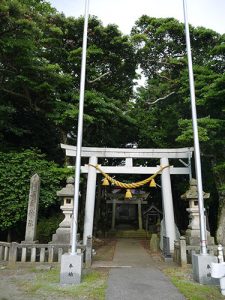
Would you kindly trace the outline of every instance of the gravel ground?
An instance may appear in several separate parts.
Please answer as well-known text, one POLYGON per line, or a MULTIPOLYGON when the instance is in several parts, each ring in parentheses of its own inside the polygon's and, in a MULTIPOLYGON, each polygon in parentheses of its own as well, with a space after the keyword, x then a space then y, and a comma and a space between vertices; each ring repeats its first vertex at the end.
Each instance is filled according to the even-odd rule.
MULTIPOLYGON (((121 261, 134 268, 137 267, 155 267, 159 270, 175 266, 172 262, 169 264, 164 262, 159 254, 153 253, 150 254, 148 248, 148 241, 139 241, 140 245, 143 250, 145 249, 145 255, 137 255, 135 248, 136 242, 122 249, 115 255, 116 244, 118 243, 115 239, 100 241, 98 245, 94 245, 97 253, 94 257, 93 266, 92 270, 87 272, 93 273, 94 277, 88 276, 84 279, 79 287, 61 287, 59 284, 59 266, 57 263, 53 264, 40 264, 18 263, 13 266, 9 266, 5 263, 0 263, 0 300, 70 300, 74 299, 79 300, 104 300, 105 298, 106 283, 108 278, 108 273, 110 269, 114 269, 115 266, 121 264, 121 261), (151 258, 149 261, 149 253, 151 258), (147 262, 146 264, 146 258, 148 256, 147 262)), ((118 274, 114 274, 116 279, 115 280, 119 278, 118 274)), ((129 272, 127 268, 121 272, 129 272)), ((131 239, 128 243, 132 243, 131 239)), ((114 270, 111 272, 119 272, 114 270)), ((123 274, 122 278, 126 276, 123 274)))
MULTIPOLYGON (((0 264, 0 300, 54 300, 66 300, 65 297, 60 296, 55 293, 51 295, 44 295, 41 293, 36 296, 32 289, 32 285, 36 283, 35 282, 38 274, 43 272, 47 272, 53 266, 37 265, 39 266, 17 264, 13 267, 9 267, 4 264, 0 264), (29 285, 31 288, 28 289, 29 285)), ((74 299, 72 298, 66 298, 66 299, 74 299)))
MULTIPOLYGON (((92 272, 97 272, 97 278, 87 278, 86 282, 84 281, 78 293, 74 287, 61 287, 59 284, 59 266, 57 263, 53 264, 27 263, 17 263, 13 266, 8 266, 5 262, 0 262, 0 300, 68 300, 72 299, 81 300, 85 299, 88 300, 94 299, 99 300, 100 298, 98 290, 100 294, 105 289, 104 285, 108 277, 108 269, 96 269, 92 272), (76 296, 71 296, 75 294, 76 296)), ((93 260, 100 261, 102 260, 107 261, 111 261, 113 258, 114 249, 116 244, 116 240, 108 240, 99 242, 99 245, 95 245, 97 250, 96 256, 93 260)), ((84 274, 89 271, 84 270, 84 274)))

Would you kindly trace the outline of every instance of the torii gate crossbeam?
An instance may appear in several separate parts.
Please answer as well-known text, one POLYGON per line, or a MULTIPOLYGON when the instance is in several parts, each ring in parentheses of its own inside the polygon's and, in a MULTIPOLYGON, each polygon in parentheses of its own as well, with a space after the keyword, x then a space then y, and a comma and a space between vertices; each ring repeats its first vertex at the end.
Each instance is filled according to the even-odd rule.
MULTIPOLYGON (((187 158, 192 157, 192 153, 195 149, 192 147, 172 149, 150 149, 128 148, 106 148, 86 147, 82 147, 81 154, 82 157, 89 157, 93 156, 97 157, 114 158, 127 158, 131 157, 132 158, 160 158, 164 157, 168 158, 175 159, 187 158)), ((76 147, 71 145, 61 144, 61 148, 66 150, 66 156, 76 156, 76 147)))

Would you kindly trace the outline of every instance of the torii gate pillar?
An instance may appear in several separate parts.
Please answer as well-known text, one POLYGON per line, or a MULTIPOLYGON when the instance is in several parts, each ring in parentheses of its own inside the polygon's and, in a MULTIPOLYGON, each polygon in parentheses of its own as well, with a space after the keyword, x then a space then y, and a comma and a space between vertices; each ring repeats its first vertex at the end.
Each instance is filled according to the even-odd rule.
MULTIPOLYGON (((166 235, 166 237, 169 237, 170 246, 170 250, 173 254, 174 250, 174 240, 176 240, 175 224, 173 202, 171 185, 170 172, 169 168, 165 168, 162 172, 161 178, 162 192, 163 206, 164 216, 166 235)), ((169 162, 168 158, 161 158, 160 161, 161 166, 168 166, 169 162)))
MULTIPOLYGON (((87 241, 87 237, 90 236, 92 237, 93 227, 94 212, 95 202, 96 182, 96 170, 94 167, 90 166, 88 168, 87 191, 86 196, 85 212, 84 227, 83 240, 83 244, 86 245, 87 241)), ((89 159, 89 163, 93 165, 97 165, 97 157, 91 156, 89 159)))

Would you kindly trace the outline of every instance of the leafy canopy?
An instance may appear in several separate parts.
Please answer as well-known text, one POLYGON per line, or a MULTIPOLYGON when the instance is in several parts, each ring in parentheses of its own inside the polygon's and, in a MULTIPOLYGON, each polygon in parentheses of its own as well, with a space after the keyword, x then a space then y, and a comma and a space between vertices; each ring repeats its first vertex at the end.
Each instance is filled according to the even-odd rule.
POLYGON ((39 205, 40 214, 50 206, 57 202, 56 191, 60 189, 62 182, 72 172, 66 168, 59 168, 56 163, 47 161, 44 155, 37 151, 33 150, 26 150, 20 153, 10 152, 6 153, 0 152, 0 230, 5 230, 9 228, 14 227, 20 222, 26 222, 26 218, 29 194, 30 182, 30 178, 36 173, 40 176, 41 180, 40 198, 39 205))

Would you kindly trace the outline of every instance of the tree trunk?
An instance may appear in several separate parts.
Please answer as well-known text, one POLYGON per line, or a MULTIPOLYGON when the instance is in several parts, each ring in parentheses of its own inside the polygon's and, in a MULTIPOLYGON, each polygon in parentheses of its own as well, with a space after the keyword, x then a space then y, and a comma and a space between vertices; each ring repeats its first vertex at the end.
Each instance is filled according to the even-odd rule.
POLYGON ((216 235, 217 241, 217 243, 222 244, 224 247, 225 245, 225 191, 219 191, 219 203, 220 203, 218 219, 218 226, 216 235))
MULTIPOLYGON (((218 217, 218 221, 216 235, 216 239, 218 244, 223 244, 221 245, 225 246, 225 191, 222 191, 221 188, 224 182, 224 171, 220 171, 222 172, 214 172, 214 174, 215 182, 218 193, 219 198, 218 217)), ((215 170, 214 168, 216 165, 216 159, 212 160, 212 168, 213 172, 215 170)))
POLYGON ((95 211, 94 226, 94 230, 97 231, 99 230, 98 225, 99 225, 100 215, 100 206, 102 197, 101 193, 102 194, 101 180, 100 176, 97 176, 97 191, 96 198, 95 211))
MULTIPOLYGON (((67 139, 68 141, 67 137, 67 133, 61 128, 59 129, 60 131, 61 141, 63 144, 67 144, 67 139)), ((66 166, 70 165, 70 158, 65 155, 64 160, 64 162, 66 166)))
POLYGON ((11 243, 12 239, 11 233, 11 229, 8 229, 7 234, 7 242, 10 243, 11 243))

